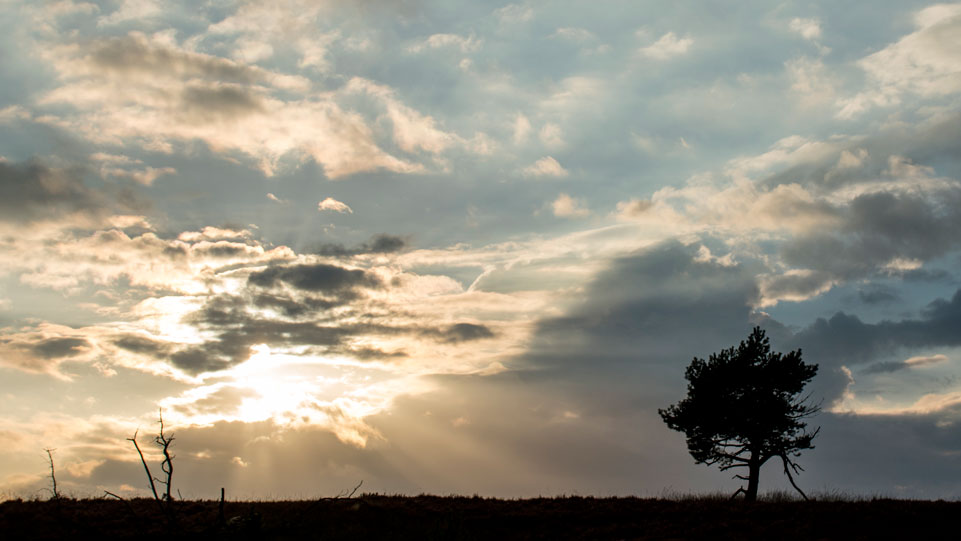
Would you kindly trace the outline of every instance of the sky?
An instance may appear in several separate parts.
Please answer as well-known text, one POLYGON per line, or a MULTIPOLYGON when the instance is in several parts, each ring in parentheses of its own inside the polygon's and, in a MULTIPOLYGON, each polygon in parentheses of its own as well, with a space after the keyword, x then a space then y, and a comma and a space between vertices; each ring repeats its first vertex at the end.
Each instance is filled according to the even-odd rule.
MULTIPOLYGON (((799 485, 807 491, 917 498, 958 498, 961 489, 961 4, 898 2, 469 2, 418 0, 0 1, 0 497, 50 495, 46 449, 52 449, 60 491, 72 496, 146 495, 147 484, 130 438, 137 432, 152 464, 159 467, 152 443, 160 413, 174 438, 175 487, 184 497, 285 498, 332 496, 363 481, 363 490, 391 494, 652 496, 736 490, 739 482, 690 458, 682 434, 668 430, 656 411, 684 397, 687 363, 737 343, 759 324, 777 351, 795 350, 820 369, 806 390, 821 410, 816 448, 802 453, 799 485)), ((761 492, 789 486, 774 461, 762 471, 761 492)))

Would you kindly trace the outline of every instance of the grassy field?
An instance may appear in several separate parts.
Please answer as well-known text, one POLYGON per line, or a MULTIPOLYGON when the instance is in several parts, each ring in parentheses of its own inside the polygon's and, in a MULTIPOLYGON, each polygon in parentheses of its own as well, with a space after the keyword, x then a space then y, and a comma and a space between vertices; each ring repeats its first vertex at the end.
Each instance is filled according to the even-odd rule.
POLYGON ((750 504, 718 498, 653 499, 572 497, 507 500, 474 497, 388 496, 366 494, 352 498, 300 501, 225 502, 223 519, 217 501, 176 501, 173 523, 163 515, 155 500, 141 499, 123 501, 108 499, 11 500, 0 503, 0 538, 7 539, 184 539, 677 539, 690 538, 741 539, 745 538, 788 539, 958 538, 961 502, 897 500, 883 499, 851 501, 838 500, 802 502, 776 497, 750 504))

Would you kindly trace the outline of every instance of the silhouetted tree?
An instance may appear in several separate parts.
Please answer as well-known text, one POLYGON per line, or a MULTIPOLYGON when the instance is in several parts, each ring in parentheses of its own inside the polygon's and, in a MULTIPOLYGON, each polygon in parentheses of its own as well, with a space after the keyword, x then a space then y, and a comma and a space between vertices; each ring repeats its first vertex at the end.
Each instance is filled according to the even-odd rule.
POLYGON ((688 393, 686 398, 658 412, 669 428, 686 433, 689 452, 697 463, 720 466, 721 471, 745 467, 747 475, 738 474, 733 477, 749 482, 747 488, 741 487, 734 495, 744 493, 746 501, 755 501, 757 494, 760 469, 771 458, 781 458, 785 473, 795 489, 807 500, 806 494, 795 484, 792 474, 804 470, 792 459, 801 455, 799 451, 813 448, 812 441, 819 431, 807 432, 805 420, 819 411, 819 407, 807 404, 808 397, 798 398, 804 387, 817 373, 817 366, 802 362, 800 349, 784 354, 771 351, 768 339, 762 329, 755 327, 747 339, 737 346, 712 354, 708 360, 694 358, 685 371, 688 393))

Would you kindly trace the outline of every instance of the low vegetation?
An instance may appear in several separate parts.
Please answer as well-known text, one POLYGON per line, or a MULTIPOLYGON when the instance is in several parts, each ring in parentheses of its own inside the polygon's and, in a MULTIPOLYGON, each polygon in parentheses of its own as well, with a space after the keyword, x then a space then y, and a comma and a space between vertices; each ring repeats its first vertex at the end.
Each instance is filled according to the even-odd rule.
POLYGON ((955 535, 957 517, 961 515, 961 502, 828 498, 799 501, 784 493, 760 496, 758 502, 729 501, 728 496, 671 498, 611 498, 567 497, 512 500, 465 497, 359 495, 353 498, 330 498, 308 501, 226 502, 223 516, 220 501, 173 501, 177 519, 173 530, 153 499, 90 499, 10 500, 0 504, 0 531, 5 539, 183 539, 499 539, 639 539, 694 538, 862 539, 883 537, 944 538, 955 535))

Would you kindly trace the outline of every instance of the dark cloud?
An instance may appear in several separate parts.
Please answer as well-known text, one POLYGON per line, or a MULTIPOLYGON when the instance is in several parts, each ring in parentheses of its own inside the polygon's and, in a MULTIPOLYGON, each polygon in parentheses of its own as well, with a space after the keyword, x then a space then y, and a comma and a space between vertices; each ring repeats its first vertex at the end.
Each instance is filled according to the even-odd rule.
POLYGON ((250 357, 252 350, 250 346, 254 343, 235 333, 225 333, 217 339, 209 341, 174 352, 168 357, 171 364, 190 374, 196 375, 205 372, 213 372, 226 369, 245 361, 250 357))
POLYGON ((908 282, 931 282, 956 283, 955 277, 948 271, 941 269, 930 269, 920 268, 902 272, 900 275, 902 279, 908 282))
POLYGON ((961 423, 957 422, 959 411, 957 406, 935 413, 911 415, 881 415, 823 414, 816 419, 822 429, 815 443, 817 448, 805 454, 806 480, 810 487, 825 486, 841 493, 877 494, 889 497, 936 498, 953 497, 961 487, 961 465, 956 457, 961 450, 961 423))
POLYGON ((260 97, 251 91, 249 87, 234 85, 200 85, 194 84, 186 87, 181 94, 181 107, 186 120, 192 122, 230 121, 249 114, 264 111, 264 106, 260 97))
POLYGON ((443 329, 431 329, 423 331, 424 335, 433 337, 445 343, 456 343, 491 338, 495 336, 493 332, 487 326, 468 323, 459 323, 443 329))
POLYGON ((272 308, 279 311, 286 317, 297 318, 313 314, 319 311, 328 310, 342 304, 342 302, 307 297, 300 299, 294 299, 288 296, 263 293, 253 296, 252 301, 253 305, 260 308, 272 308))
POLYGON ((664 363, 679 367, 695 355, 704 355, 742 338, 750 331, 753 304, 759 296, 750 263, 728 266, 696 260, 699 245, 685 246, 676 242, 667 242, 614 261, 609 269, 599 274, 583 293, 583 301, 561 317, 547 319, 538 323, 530 354, 542 358, 538 363, 573 365, 589 370, 597 369, 606 363, 643 365, 664 363))
POLYGON ((961 128, 961 114, 953 113, 933 122, 922 123, 918 127, 889 129, 853 143, 835 153, 830 153, 815 161, 798 164, 768 177, 761 183, 769 187, 785 184, 799 183, 817 188, 832 190, 848 184, 866 181, 875 181, 890 171, 890 156, 900 156, 909 163, 936 164, 945 168, 950 176, 961 173, 957 156, 961 155, 961 140, 957 136, 961 128), (858 166, 838 169, 836 166, 842 152, 846 151, 858 156, 861 150, 865 151, 858 166))
POLYGON ((98 40, 91 43, 88 59, 97 67, 107 71, 131 74, 150 74, 173 75, 180 77, 201 77, 221 81, 244 83, 254 83, 261 77, 255 70, 227 59, 182 51, 173 50, 153 45, 142 34, 129 34, 129 35, 98 40))
POLYGON ((235 243, 223 242, 205 246, 196 246, 192 248, 194 252, 216 258, 228 258, 246 255, 246 246, 235 243))
POLYGON ((872 274, 896 258, 913 259, 924 261, 941 256, 961 246, 961 238, 956 233, 961 227, 961 188, 940 191, 936 200, 911 194, 879 193, 859 196, 851 202, 843 224, 838 231, 801 237, 788 242, 782 249, 783 260, 792 266, 820 271, 833 278, 850 279, 872 274))
POLYGON ((136 335, 124 335, 112 340, 112 343, 119 348, 135 353, 154 356, 162 355, 168 352, 171 346, 168 343, 136 335))
POLYGON ((248 283, 257 286, 267 288, 273 287, 282 282, 298 289, 312 292, 335 293, 343 293, 360 287, 373 289, 381 287, 381 281, 377 276, 367 271, 356 269, 347 269, 335 265, 323 264, 302 264, 287 266, 276 266, 251 274, 248 279, 248 283))
POLYGON ((871 305, 878 304, 886 304, 896 302, 902 300, 896 289, 888 286, 874 284, 858 290, 858 296, 862 303, 871 305))
POLYGON ((106 211, 107 202, 103 195, 86 187, 81 178, 79 169, 67 170, 49 168, 39 163, 11 164, 0 161, 0 220, 18 222, 57 217, 65 213, 80 212, 92 215, 99 215, 106 211))
POLYGON ((911 365, 903 361, 887 361, 872 364, 863 370, 862 373, 869 374, 891 373, 909 369, 911 365))
MULTIPOLYGON (((841 366, 853 366, 880 360, 890 356, 902 354, 912 349, 961 345, 961 289, 950 300, 938 298, 921 311, 920 318, 897 321, 886 320, 875 324, 862 322, 857 316, 839 312, 829 319, 819 318, 812 324, 792 337, 788 342, 790 349, 802 348, 806 361, 821 364, 822 369, 815 381, 828 404, 839 398, 848 384, 847 376, 840 370, 841 366)), ((882 361, 871 371, 890 371, 899 369, 888 361, 882 361)))
MULTIPOLYGON (((308 347, 308 353, 335 353, 363 360, 404 358, 407 354, 403 351, 387 351, 354 344, 354 339, 360 337, 405 335, 415 338, 427 337, 442 343, 457 343, 494 337, 494 333, 487 326, 471 323, 460 323, 444 327, 416 326, 397 326, 365 318, 360 322, 343 320, 341 314, 325 313, 331 308, 350 305, 349 301, 341 298, 335 300, 317 299, 307 296, 295 299, 285 295, 256 292, 249 297, 241 295, 220 295, 209 298, 203 307, 187 316, 184 321, 215 335, 204 343, 188 345, 162 344, 141 337, 125 336, 114 340, 114 344, 123 349, 169 361, 179 368, 192 374, 226 369, 249 359, 254 345, 263 344, 279 347, 308 347), (273 308, 280 312, 279 316, 265 316, 251 308, 273 308)), ((348 283, 366 280, 364 271, 348 271, 362 274, 347 274, 347 279, 325 277, 324 285, 348 283)), ((341 268, 328 266, 302 266, 309 269, 295 269, 292 280, 299 280, 302 274, 316 272, 316 267, 323 267, 322 273, 341 268)), ((272 276, 261 280, 272 283, 279 278, 272 276)))
POLYGON ((31 352, 40 357, 47 359, 53 359, 74 356, 82 352, 91 345, 87 340, 80 338, 47 338, 49 339, 38 340, 30 345, 31 352))
POLYGON ((332 257, 340 257, 351 256, 370 253, 392 253, 400 251, 408 247, 408 241, 402 237, 386 234, 379 234, 373 236, 369 241, 352 248, 347 248, 343 245, 338 243, 323 244, 311 250, 311 252, 320 255, 332 257))

